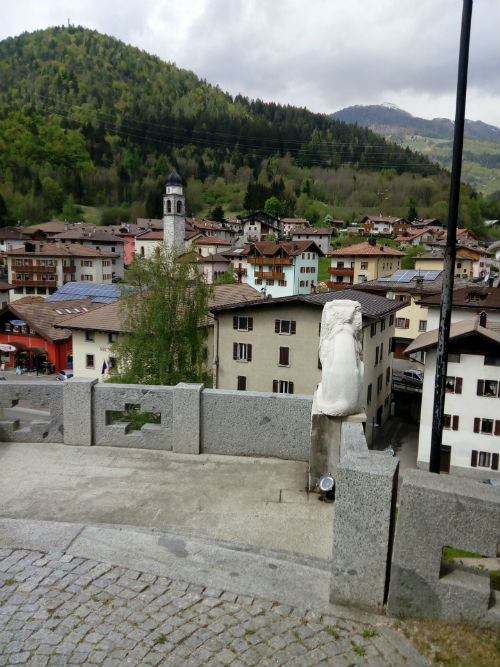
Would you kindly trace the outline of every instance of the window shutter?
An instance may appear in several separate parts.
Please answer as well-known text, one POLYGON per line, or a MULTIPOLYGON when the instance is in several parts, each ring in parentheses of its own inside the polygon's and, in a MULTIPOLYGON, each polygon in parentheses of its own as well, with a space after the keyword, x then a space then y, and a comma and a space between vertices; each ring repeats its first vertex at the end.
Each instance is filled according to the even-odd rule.
POLYGON ((287 347, 280 347, 279 350, 279 364, 284 366, 289 364, 289 348, 287 347))
POLYGON ((479 433, 480 431, 480 418, 474 418, 474 433, 479 433))
POLYGON ((492 456, 492 466, 491 464, 492 470, 498 470, 499 466, 499 454, 497 453, 493 453, 492 456))
POLYGON ((477 467, 477 463, 478 453, 476 450, 472 450, 471 459, 471 467, 477 467))
POLYGON ((252 361, 252 346, 251 344, 247 344, 247 360, 248 362, 252 361))
POLYGON ((248 317, 248 331, 252 331, 253 329, 253 317, 248 317))
POLYGON ((478 380, 477 383, 477 395, 479 396, 483 396, 484 392, 484 380, 478 380))
POLYGON ((291 320, 291 324, 290 331, 291 334, 296 334, 296 322, 297 321, 291 320))
POLYGON ((89 261, 89 266, 92 267, 92 260, 89 261))
POLYGON ((389 348, 389 352, 392 353, 394 352, 394 337, 391 337, 390 339, 389 348))
POLYGON ((235 341, 235 343, 233 343, 233 360, 237 360, 238 349, 238 345, 235 341))
POLYGON ((494 434, 495 436, 499 436, 500 434, 500 420, 495 420, 494 434))
POLYGON ((277 319, 275 321, 275 333, 279 333, 280 331, 280 321, 281 320, 277 319))
POLYGON ((455 393, 457 394, 461 394, 462 392, 462 382, 463 382, 462 378, 458 377, 456 377, 455 386, 455 393))
POLYGON ((459 426, 459 417, 458 415, 454 415, 452 421, 452 430, 458 430, 459 426))
POLYGON ((294 392, 294 383, 290 381, 289 380, 288 387, 288 392, 289 394, 293 394, 294 392))
POLYGON ((243 391, 247 390, 246 389, 246 376, 238 376, 237 379, 237 389, 243 391))
POLYGON ((238 318, 237 316, 233 316, 233 329, 237 330, 238 326, 238 318))
POLYGON ((84 262, 82 259, 81 261, 81 265, 83 268, 84 264, 84 262))
POLYGON ((278 388, 279 390, 278 384, 278 380, 273 380, 273 391, 274 393, 278 393, 278 388))

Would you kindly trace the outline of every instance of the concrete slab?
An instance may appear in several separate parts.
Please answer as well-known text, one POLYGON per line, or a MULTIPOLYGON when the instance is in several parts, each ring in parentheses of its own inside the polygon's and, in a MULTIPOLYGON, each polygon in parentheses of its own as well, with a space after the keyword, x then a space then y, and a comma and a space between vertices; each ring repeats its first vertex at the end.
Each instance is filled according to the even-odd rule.
POLYGON ((333 505, 318 502, 318 495, 306 493, 307 463, 270 459, 207 455, 194 456, 169 452, 101 447, 85 448, 54 444, 2 443, 0 447, 0 517, 94 524, 132 525, 164 531, 176 531, 196 536, 315 556, 322 559, 330 559, 333 525, 333 505))

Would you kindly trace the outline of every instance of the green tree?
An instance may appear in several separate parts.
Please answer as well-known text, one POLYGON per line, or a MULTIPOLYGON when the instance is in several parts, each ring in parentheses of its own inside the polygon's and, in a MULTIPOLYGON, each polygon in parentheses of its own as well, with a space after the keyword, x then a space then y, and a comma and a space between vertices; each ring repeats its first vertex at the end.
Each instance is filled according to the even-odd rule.
POLYGON ((232 266, 229 266, 228 268, 216 282, 216 284, 236 284, 237 280, 236 275, 232 266))
POLYGON ((224 210, 222 206, 220 205, 216 205, 209 213, 209 219, 213 221, 219 222, 223 222, 224 220, 224 210))
POLYGON ((177 261, 176 255, 159 246, 152 258, 137 257, 128 270, 128 282, 137 289, 131 290, 129 286, 125 287, 121 301, 121 316, 126 332, 114 345, 113 350, 117 360, 118 371, 112 381, 129 383, 174 385, 180 382, 202 382, 211 386, 211 373, 206 369, 208 327, 206 323, 210 290, 198 265, 187 262, 177 261))
POLYGON ((278 218, 284 215, 284 205, 276 196, 272 196, 265 201, 264 210, 268 214, 274 216, 272 217, 278 218))
POLYGON ((416 206, 417 206, 417 202, 415 198, 416 197, 410 196, 408 199, 408 208, 407 217, 408 221, 412 222, 418 218, 418 214, 416 206))

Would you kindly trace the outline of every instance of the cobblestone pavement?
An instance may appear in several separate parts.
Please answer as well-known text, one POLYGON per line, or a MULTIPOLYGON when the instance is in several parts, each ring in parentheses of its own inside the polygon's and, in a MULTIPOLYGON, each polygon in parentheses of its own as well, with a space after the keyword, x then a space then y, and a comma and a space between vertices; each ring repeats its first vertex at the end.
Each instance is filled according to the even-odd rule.
POLYGON ((256 665, 296 667, 366 665, 420 665, 425 663, 407 641, 397 635, 384 618, 373 616, 373 623, 287 606, 261 598, 243 596, 74 556, 60 552, 44 552, 19 549, 0 549, 0 665, 26 664, 43 667, 47 665, 166 665, 178 667, 223 666, 239 667, 256 665))

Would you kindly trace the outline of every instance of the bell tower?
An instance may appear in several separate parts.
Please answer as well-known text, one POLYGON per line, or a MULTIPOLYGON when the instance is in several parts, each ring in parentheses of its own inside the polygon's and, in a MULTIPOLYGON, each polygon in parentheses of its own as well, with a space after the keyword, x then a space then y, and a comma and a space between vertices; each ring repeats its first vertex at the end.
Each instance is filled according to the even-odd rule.
POLYGON ((184 250, 185 226, 185 199, 182 180, 179 174, 174 168, 168 177, 166 183, 166 191, 163 197, 163 217, 164 243, 168 250, 176 248, 177 253, 181 254, 184 250))

